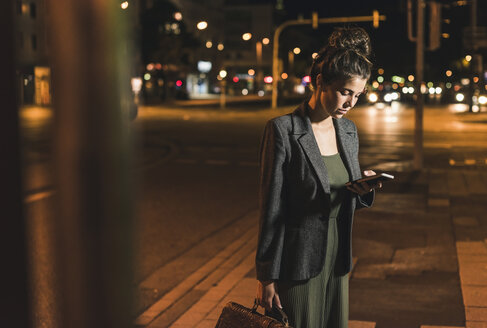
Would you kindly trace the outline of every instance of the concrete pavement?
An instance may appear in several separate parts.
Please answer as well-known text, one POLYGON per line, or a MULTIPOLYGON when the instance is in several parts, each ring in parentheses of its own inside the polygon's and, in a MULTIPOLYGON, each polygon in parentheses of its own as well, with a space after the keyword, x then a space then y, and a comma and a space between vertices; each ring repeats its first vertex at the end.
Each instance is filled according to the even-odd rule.
MULTIPOLYGON (((351 279, 370 279, 389 275, 401 271, 405 273, 441 270, 441 266, 445 264, 451 266, 450 270, 458 272, 463 300, 459 300, 463 305, 466 320, 462 326, 454 325, 447 326, 429 325, 427 321, 419 327, 427 328, 440 327, 466 327, 470 328, 487 327, 487 239, 478 239, 487 236, 487 223, 485 197, 487 193, 487 172, 483 170, 436 170, 430 169, 423 173, 421 178, 427 181, 427 194, 420 195, 425 197, 410 197, 409 202, 404 200, 401 194, 384 194, 384 200, 379 193, 374 213, 403 213, 410 215, 441 213, 443 224, 452 224, 454 232, 454 240, 440 239, 425 247, 411 248, 395 251, 389 263, 376 265, 365 262, 362 266, 359 255, 351 279), (469 206, 457 205, 459 195, 469 199, 469 206), (452 256, 439 245, 456 248, 452 256)), ((236 240, 167 293, 138 317, 136 323, 140 326, 151 328, 168 327, 214 327, 224 305, 230 300, 251 307, 255 293, 254 256, 255 252, 257 225, 249 225, 247 230, 240 239, 236 240), (187 295, 193 295, 192 301, 180 302, 187 295)), ((350 328, 376 327, 376 322, 360 320, 351 314, 350 328)), ((257 212, 249 213, 249 221, 256 222, 257 212)), ((395 172, 401 182, 408 174, 395 172)))
MULTIPOLYGON (((487 193, 487 152, 481 152, 487 147, 477 143, 475 151, 461 152, 446 141, 427 140, 425 148, 427 161, 425 169, 419 173, 411 172, 410 163, 398 161, 387 162, 373 168, 386 170, 396 175, 397 179, 384 187, 378 195, 374 208, 358 212, 355 223, 354 238, 354 254, 357 258, 351 278, 351 304, 350 327, 421 327, 425 328, 454 327, 487 327, 487 226, 487 205, 485 201, 487 193), (411 277, 425 281, 425 291, 410 295, 385 283, 391 277, 406 279, 403 289, 416 289, 417 285, 407 285, 411 277), (395 303, 386 297, 382 300, 376 301, 373 294, 363 287, 369 284, 373 286, 384 286, 381 295, 391 295, 408 303, 406 307, 386 308, 385 303, 395 303), (426 276, 436 282, 435 288, 427 290, 428 284, 426 276), (440 290, 443 285, 448 291, 440 290)), ((189 269, 190 275, 174 284, 172 288, 162 293, 136 320, 138 327, 213 327, 224 305, 231 300, 251 307, 255 293, 255 277, 253 263, 256 242, 257 212, 253 211, 240 221, 241 237, 227 244, 216 256, 189 269)), ((156 273, 142 283, 147 290, 156 285, 155 280, 170 276, 177 263, 170 263, 161 269, 165 274, 156 273)), ((462 118, 482 125, 484 118, 478 115, 462 118)), ((364 160, 377 158, 380 154, 360 153, 364 160)), ((475 125, 479 137, 486 130, 479 125, 475 125)), ((205 245, 196 245, 190 259, 205 245)))

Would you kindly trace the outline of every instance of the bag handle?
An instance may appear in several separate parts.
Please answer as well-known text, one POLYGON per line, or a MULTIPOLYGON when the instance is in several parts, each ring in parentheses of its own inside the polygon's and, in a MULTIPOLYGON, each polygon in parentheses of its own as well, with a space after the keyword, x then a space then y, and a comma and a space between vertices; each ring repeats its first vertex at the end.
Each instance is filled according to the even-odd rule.
MULTIPOLYGON (((283 309, 277 306, 275 308, 279 311, 282 319, 282 323, 284 323, 286 327, 290 327, 289 324, 288 316, 286 314, 283 310, 283 309)), ((254 304, 252 308, 252 312, 256 313, 259 305, 258 300, 256 297, 254 300, 254 304)), ((262 305, 261 307, 263 307, 262 305)))

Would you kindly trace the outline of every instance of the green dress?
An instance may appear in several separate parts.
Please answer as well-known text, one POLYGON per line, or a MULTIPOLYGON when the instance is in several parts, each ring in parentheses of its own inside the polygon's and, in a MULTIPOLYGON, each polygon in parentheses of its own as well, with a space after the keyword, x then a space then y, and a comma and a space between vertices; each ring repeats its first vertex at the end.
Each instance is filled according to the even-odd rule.
POLYGON ((338 252, 339 238, 336 221, 345 192, 345 183, 349 181, 349 176, 339 153, 328 156, 322 156, 326 166, 331 190, 331 209, 328 223, 327 240, 327 249, 324 267, 319 275, 308 280, 302 281, 278 281, 278 292, 283 309, 288 316, 292 327, 297 328, 348 328, 348 274, 340 276, 334 272, 335 260, 338 252))

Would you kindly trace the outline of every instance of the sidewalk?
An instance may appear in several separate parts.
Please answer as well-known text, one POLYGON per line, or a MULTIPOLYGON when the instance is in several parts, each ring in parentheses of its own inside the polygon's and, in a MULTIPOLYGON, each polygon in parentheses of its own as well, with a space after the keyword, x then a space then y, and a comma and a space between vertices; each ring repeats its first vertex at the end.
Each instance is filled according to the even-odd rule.
MULTIPOLYGON (((428 169, 411 180, 408 172, 395 172, 399 184, 410 191, 407 197, 393 189, 379 194, 373 212, 366 216, 361 214, 356 217, 356 224, 362 219, 382 213, 413 216, 434 217, 438 214, 443 221, 440 226, 449 225, 453 230, 453 240, 449 240, 448 235, 430 235, 440 237, 435 240, 429 240, 426 247, 413 249, 397 250, 388 263, 380 264, 361 263, 361 257, 355 258, 356 265, 350 279, 380 279, 395 273, 410 274, 414 271, 420 272, 440 270, 444 267, 448 270, 456 272, 459 276, 464 311, 466 321, 461 325, 432 326, 425 322, 417 328, 461 327, 472 328, 487 327, 487 215, 487 205, 485 201, 487 194, 487 171, 483 167, 473 168, 467 166, 444 169, 428 169), (424 188, 418 188, 418 182, 422 184, 424 188), (452 255, 448 253, 448 249, 452 250, 452 255), (418 255, 412 259, 411 254, 418 255)), ((255 294, 256 287, 254 262, 257 228, 257 212, 253 212, 248 219, 249 223, 247 231, 208 262, 202 265, 188 277, 173 288, 136 319, 138 327, 158 328, 163 327, 196 327, 200 328, 214 327, 220 313, 227 302, 232 301, 251 307, 255 294)), ((376 321, 355 320, 351 311, 350 328, 376 327, 376 321)), ((354 234, 354 241, 359 239, 361 235, 354 234)), ((355 248, 355 255, 361 252, 355 248)))

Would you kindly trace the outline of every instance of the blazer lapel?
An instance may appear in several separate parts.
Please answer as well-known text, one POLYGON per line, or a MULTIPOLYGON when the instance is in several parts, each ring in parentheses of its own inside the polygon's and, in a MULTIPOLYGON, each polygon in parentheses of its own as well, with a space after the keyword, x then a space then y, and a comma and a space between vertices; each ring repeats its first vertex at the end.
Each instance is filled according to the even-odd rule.
POLYGON ((311 124, 309 119, 305 112, 306 103, 303 103, 293 114, 293 132, 313 167, 326 194, 330 194, 330 186, 325 165, 311 127, 311 124))
POLYGON ((347 131, 341 123, 340 119, 332 119, 336 130, 337 142, 339 149, 341 155, 350 177, 352 181, 361 178, 360 170, 358 164, 353 159, 353 155, 351 151, 353 145, 356 141, 355 131, 347 131))

